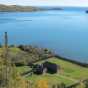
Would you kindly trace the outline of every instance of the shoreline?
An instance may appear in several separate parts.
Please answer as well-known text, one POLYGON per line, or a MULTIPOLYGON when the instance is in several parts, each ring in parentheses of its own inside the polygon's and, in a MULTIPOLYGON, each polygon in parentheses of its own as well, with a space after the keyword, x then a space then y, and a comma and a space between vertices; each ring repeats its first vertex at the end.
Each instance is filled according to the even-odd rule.
POLYGON ((87 63, 83 63, 78 61, 66 58, 56 54, 54 57, 58 58, 62 60, 67 61, 71 63, 76 64, 80 66, 88 68, 88 64, 87 63))
MULTIPOLYGON (((35 63, 35 62, 44 60, 48 59, 52 57, 57 57, 55 58, 60 59, 74 64, 84 67, 88 68, 88 63, 83 63, 83 62, 71 59, 61 56, 58 54, 53 53, 53 50, 52 52, 49 48, 35 47, 31 46, 33 45, 24 45, 26 46, 22 45, 23 46, 20 45, 17 46, 11 45, 7 47, 10 48, 17 48, 21 49, 22 51, 28 52, 28 49, 24 47, 29 47, 28 46, 34 49, 36 49, 41 50, 41 51, 45 49, 46 50, 50 52, 51 52, 51 54, 45 58, 44 58, 30 62, 31 65, 31 63, 35 63), (22 48, 23 47, 23 49, 20 48, 22 48), (20 46, 21 46, 21 47, 20 47, 20 46)), ((1 44, 1 49, 3 47, 1 44)))
MULTIPOLYGON (((51 56, 50 56, 46 58, 42 58, 41 60, 33 61, 32 63, 43 60, 51 58, 51 57, 55 57, 62 60, 67 61, 74 64, 84 67, 88 68, 88 64, 87 63, 83 63, 83 62, 71 59, 61 56, 58 54, 53 53, 53 51, 48 48, 36 47, 39 49, 46 49, 50 51, 51 52, 51 56)), ((32 47, 33 47, 33 46, 32 45, 32 47)))

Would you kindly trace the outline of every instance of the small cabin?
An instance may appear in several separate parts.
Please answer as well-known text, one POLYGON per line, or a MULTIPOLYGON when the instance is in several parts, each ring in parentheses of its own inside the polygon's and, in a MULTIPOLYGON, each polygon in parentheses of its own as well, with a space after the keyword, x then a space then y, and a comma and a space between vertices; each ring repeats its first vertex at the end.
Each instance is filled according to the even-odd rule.
POLYGON ((43 72, 43 67, 44 66, 40 65, 37 64, 33 66, 33 73, 36 74, 42 74, 43 72))
POLYGON ((49 73, 53 74, 58 72, 59 68, 60 67, 56 64, 55 64, 47 61, 43 63, 43 68, 46 68, 48 73, 49 73))
POLYGON ((40 65, 36 64, 38 65, 33 66, 33 73, 36 74, 43 74, 45 72, 52 74, 57 73, 60 68, 61 67, 53 63, 47 61, 45 62, 40 65))

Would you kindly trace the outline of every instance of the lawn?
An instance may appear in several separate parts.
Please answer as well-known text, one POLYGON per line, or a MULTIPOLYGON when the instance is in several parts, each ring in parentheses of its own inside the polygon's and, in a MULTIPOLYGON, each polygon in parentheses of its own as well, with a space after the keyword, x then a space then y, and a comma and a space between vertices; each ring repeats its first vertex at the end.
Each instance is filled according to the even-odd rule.
MULTIPOLYGON (((69 84, 77 82, 79 80, 88 78, 88 68, 85 68, 75 64, 73 64, 69 62, 62 60, 58 58, 52 57, 54 58, 52 58, 45 60, 35 63, 36 64, 40 64, 46 61, 48 61, 54 63, 58 65, 60 65, 61 69, 62 70, 58 73, 54 74, 48 74, 48 73, 41 75, 37 75, 33 74, 32 76, 28 76, 25 78, 33 82, 34 83, 35 83, 39 80, 47 80, 49 84, 55 84, 63 82, 67 85, 69 85, 69 84)), ((20 69, 19 67, 19 71, 24 71, 30 69, 27 67, 23 67, 20 69)))
MULTIPOLYGON (((63 72, 61 74, 75 79, 83 79, 88 78, 88 68, 81 67, 81 66, 71 63, 67 61, 62 60, 58 58, 52 57, 54 58, 51 58, 45 61, 47 61, 54 63, 58 65, 60 65, 61 68, 63 72)), ((40 64, 44 62, 44 61, 40 61, 42 62, 37 62, 36 65, 37 63, 40 64)))
POLYGON ((85 68, 75 64, 73 64, 69 62, 65 61, 55 58, 51 58, 50 60, 49 58, 49 61, 60 65, 63 71, 63 73, 62 74, 70 77, 76 79, 84 79, 88 78, 88 68, 85 68))
POLYGON ((67 78, 62 77, 58 74, 47 74, 49 73, 42 75, 33 75, 26 78, 29 80, 30 80, 34 83, 36 83, 38 81, 42 80, 46 80, 49 84, 50 85, 62 83, 65 83, 67 85, 72 83, 75 82, 67 78))
MULTIPOLYGON (((19 48, 13 47, 15 48, 9 48, 8 50, 15 55, 20 52, 22 52, 19 48)), ((4 54, 5 50, 4 46, 3 48, 0 48, 0 55, 3 54, 4 54)))
POLYGON ((28 66, 20 66, 16 68, 19 73, 21 74, 30 70, 32 69, 28 66))

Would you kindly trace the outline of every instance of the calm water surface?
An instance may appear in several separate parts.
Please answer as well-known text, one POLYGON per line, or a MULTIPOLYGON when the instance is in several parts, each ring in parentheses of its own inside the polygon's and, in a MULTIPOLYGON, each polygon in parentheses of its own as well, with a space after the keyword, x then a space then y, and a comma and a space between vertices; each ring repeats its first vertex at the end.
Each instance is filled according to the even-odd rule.
POLYGON ((76 60, 83 62, 84 62, 88 63, 88 14, 85 13, 81 11, 49 11, 45 11, 43 12, 39 12, 21 13, 13 13, 1 12, 0 15, 0 40, 1 44, 3 41, 3 37, 2 37, 4 32, 7 31, 9 36, 9 44, 31 44, 35 46, 44 47, 50 48, 51 49, 61 56, 76 60))

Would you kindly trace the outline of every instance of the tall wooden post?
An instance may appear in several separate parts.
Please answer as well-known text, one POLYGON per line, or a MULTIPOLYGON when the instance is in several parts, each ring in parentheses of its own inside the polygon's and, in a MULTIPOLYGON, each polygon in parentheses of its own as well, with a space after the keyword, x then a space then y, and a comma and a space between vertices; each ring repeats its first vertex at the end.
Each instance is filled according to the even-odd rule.
POLYGON ((5 34, 5 38, 4 36, 5 40, 4 38, 5 42, 5 47, 7 50, 8 46, 8 36, 6 31, 5 34))
POLYGON ((8 37, 7 32, 5 32, 4 37, 4 55, 5 59, 7 59, 8 53, 8 37))
POLYGON ((8 81, 10 72, 10 68, 9 64, 10 66, 8 55, 8 36, 6 31, 4 34, 4 58, 6 66, 6 87, 9 88, 9 79, 8 81))

